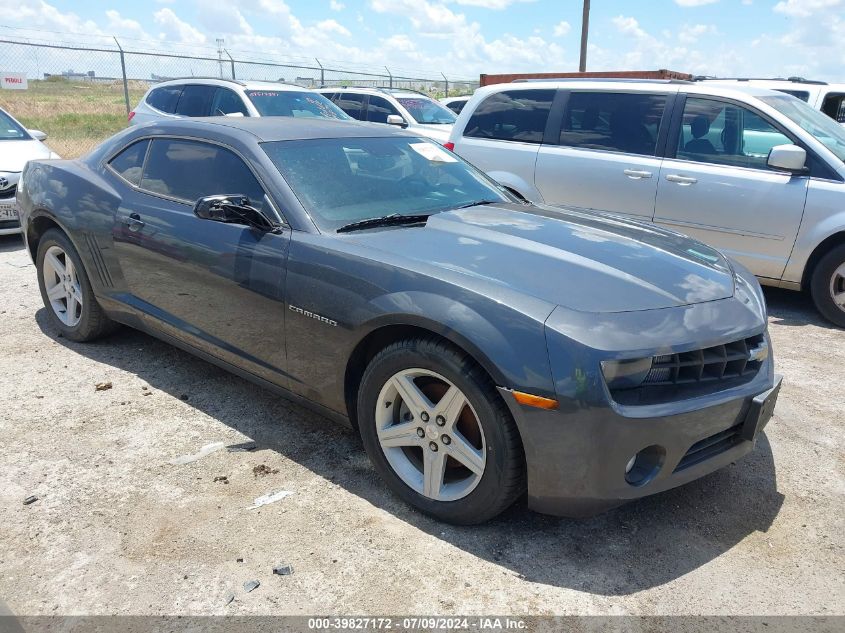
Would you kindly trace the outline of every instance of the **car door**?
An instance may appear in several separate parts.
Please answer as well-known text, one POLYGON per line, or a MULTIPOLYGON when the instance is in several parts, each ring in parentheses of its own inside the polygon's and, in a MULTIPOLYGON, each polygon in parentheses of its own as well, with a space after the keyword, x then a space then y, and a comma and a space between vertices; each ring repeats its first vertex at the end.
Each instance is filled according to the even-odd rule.
POLYGON ((348 115, 357 120, 365 120, 365 103, 366 95, 358 93, 346 92, 340 92, 335 95, 334 103, 339 107, 348 115))
POLYGON ((654 202, 661 159, 657 150, 662 131, 668 128, 667 104, 670 93, 603 91, 573 91, 563 94, 556 104, 557 131, 545 140, 537 156, 535 184, 548 204, 625 214, 651 220, 654 210, 654 202))
POLYGON ((184 86, 176 107, 175 114, 185 117, 201 117, 210 116, 212 112, 212 102, 216 90, 215 86, 196 84, 189 84, 184 86))
POLYGON ((227 88, 219 87, 215 90, 211 105, 211 116, 222 116, 236 114, 240 114, 244 116, 249 116, 249 111, 240 96, 235 92, 227 88))
POLYGON ((285 385, 284 291, 285 271, 290 235, 286 228, 275 234, 240 225, 201 220, 192 213, 195 199, 214 194, 245 194, 254 205, 274 216, 272 203, 252 171, 237 153, 220 145, 191 139, 158 137, 136 143, 117 155, 109 164, 122 199, 116 218, 112 238, 122 277, 124 301, 141 312, 153 327, 281 385, 285 385), (138 167, 138 155, 146 156, 142 167, 138 167))
POLYGON ((385 98, 375 95, 369 95, 366 111, 366 120, 370 122, 383 123, 387 123, 388 116, 393 115, 401 116, 400 112, 385 98))
POLYGON ((771 169, 767 165, 768 154, 773 146, 794 143, 790 135, 767 117, 749 106, 713 97, 688 96, 679 100, 659 180, 654 220, 658 224, 686 233, 721 250, 740 261, 759 277, 780 279, 794 243, 804 210, 809 178, 771 169))

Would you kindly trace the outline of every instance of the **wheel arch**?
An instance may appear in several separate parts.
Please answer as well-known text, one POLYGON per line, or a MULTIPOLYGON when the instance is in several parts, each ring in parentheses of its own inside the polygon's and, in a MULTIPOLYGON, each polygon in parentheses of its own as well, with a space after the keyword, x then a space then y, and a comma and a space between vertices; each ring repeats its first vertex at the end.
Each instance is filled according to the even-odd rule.
POLYGON ((841 230, 830 235, 820 242, 812 251, 806 263, 802 277, 801 286, 802 290, 809 289, 813 273, 820 260, 832 249, 845 243, 845 230, 841 230))
POLYGON ((490 171, 486 173, 501 185, 521 197, 532 202, 539 203, 544 203, 544 199, 542 195, 535 185, 527 180, 512 172, 500 171, 490 171))
POLYGON ((38 246, 44 234, 49 230, 53 228, 60 230, 74 245, 79 250, 77 245, 72 240, 67 230, 53 217, 43 212, 35 212, 26 227, 25 242, 32 261, 36 262, 38 250, 38 246))

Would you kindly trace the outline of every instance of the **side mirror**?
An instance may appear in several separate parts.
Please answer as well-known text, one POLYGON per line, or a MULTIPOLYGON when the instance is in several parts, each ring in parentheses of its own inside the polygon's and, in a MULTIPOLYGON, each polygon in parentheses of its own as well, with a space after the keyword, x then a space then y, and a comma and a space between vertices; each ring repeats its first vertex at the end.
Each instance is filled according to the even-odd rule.
POLYGON ((233 112, 229 113, 225 113, 224 116, 229 117, 239 118, 243 118, 245 115, 241 112, 233 112))
POLYGON ((198 218, 212 221, 250 226, 259 230, 274 233, 281 233, 281 225, 271 219, 262 211, 252 206, 248 197, 242 194, 221 194, 201 198, 194 204, 194 213, 198 218))
POLYGON ((39 141, 43 141, 47 139, 48 135, 42 131, 33 129, 31 129, 26 131, 35 139, 39 141))
POLYGON ((388 115, 387 120, 387 124, 392 125, 398 126, 404 128, 408 126, 408 124, 402 116, 393 114, 394 115, 388 115))
POLYGON ((806 165, 807 154, 804 149, 793 144, 785 144, 772 147, 767 160, 767 165, 774 169, 786 171, 795 174, 803 173, 807 170, 806 165))

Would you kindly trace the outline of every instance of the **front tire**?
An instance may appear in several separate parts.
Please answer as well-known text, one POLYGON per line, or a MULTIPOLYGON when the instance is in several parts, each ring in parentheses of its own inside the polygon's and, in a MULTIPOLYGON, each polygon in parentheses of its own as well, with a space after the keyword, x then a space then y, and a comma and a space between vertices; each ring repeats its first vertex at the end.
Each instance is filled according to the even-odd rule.
POLYGON ((523 448, 513 418, 486 373, 467 355, 442 341, 421 338, 401 341, 386 347, 372 359, 363 376, 358 399, 358 420, 364 446, 374 467, 392 490, 405 501, 426 513, 449 523, 472 524, 484 522, 505 510, 525 489, 523 448))
POLYGON ((93 340, 113 330, 116 324, 108 318, 94 296, 91 285, 78 253, 66 235, 58 229, 49 229, 39 241, 36 263, 39 285, 42 297, 50 322, 64 337, 74 341, 83 342, 93 340))
POLYGON ((811 292, 814 303, 821 314, 831 322, 841 327, 845 327, 845 244, 834 248, 819 260, 813 272, 811 280, 811 292))

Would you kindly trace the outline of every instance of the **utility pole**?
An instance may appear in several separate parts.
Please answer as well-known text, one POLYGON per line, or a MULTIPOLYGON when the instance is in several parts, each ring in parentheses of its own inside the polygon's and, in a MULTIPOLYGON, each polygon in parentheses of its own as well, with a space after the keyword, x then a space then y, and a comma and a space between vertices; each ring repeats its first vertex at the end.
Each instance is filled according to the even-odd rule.
POLYGON ((218 65, 219 77, 223 79, 223 55, 225 42, 223 38, 217 38, 216 42, 218 49, 217 51, 218 55, 218 65))
POLYGON ((579 72, 586 72, 587 48, 589 24, 590 0, 583 0, 583 6, 582 23, 581 38, 580 55, 579 72))

